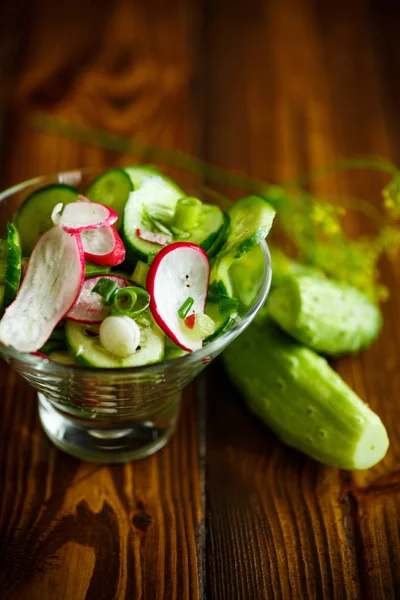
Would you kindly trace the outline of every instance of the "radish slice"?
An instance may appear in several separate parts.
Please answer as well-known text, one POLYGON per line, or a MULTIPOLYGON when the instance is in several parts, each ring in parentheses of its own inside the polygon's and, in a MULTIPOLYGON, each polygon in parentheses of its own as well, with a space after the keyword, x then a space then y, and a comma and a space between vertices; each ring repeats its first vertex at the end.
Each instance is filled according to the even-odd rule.
POLYGON ((124 245, 115 227, 112 226, 84 231, 80 234, 85 255, 85 259, 94 264, 112 266, 118 265, 124 261, 126 253, 124 245))
POLYGON ((51 217, 54 224, 59 226, 68 233, 76 234, 86 230, 107 227, 113 224, 117 221, 118 217, 117 213, 104 205, 92 202, 82 201, 64 205, 60 203, 54 207, 51 217))
POLYGON ((76 303, 66 316, 67 319, 81 323, 96 324, 100 323, 106 319, 110 308, 104 305, 101 296, 92 290, 98 281, 103 278, 111 279, 121 288, 129 286, 133 283, 121 276, 107 275, 89 277, 85 281, 78 299, 76 303))
POLYGON ((3 318, 0 322, 0 342, 22 352, 36 352, 49 338, 54 328, 75 303, 80 293, 83 284, 85 268, 83 248, 79 236, 71 236, 58 227, 53 227, 40 238, 32 252, 28 265, 27 271, 16 299, 7 309, 3 318))
POLYGON ((136 232, 137 236, 142 239, 149 242, 155 243, 159 245, 164 246, 171 241, 171 236, 161 233, 157 233, 141 230, 143 229, 137 229, 136 232))
POLYGON ((161 328, 178 346, 187 351, 192 351, 201 348, 203 344, 202 340, 194 340, 185 333, 182 320, 177 312, 190 295, 195 301, 191 308, 191 313, 204 313, 209 283, 210 266, 207 254, 200 246, 187 242, 178 242, 169 245, 162 249, 156 256, 151 265, 147 276, 146 285, 151 297, 150 308, 156 321, 161 328))

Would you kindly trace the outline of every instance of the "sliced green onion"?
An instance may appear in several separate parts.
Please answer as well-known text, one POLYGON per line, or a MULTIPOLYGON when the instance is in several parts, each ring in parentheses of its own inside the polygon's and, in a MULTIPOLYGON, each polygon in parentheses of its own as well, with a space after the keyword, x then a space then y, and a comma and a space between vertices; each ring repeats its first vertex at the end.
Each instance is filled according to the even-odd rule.
POLYGON ((116 294, 114 295, 113 300, 112 314, 116 314, 129 315, 133 309, 137 301, 137 297, 136 288, 128 286, 118 290, 116 294))
POLYGON ((194 303, 194 299, 192 297, 188 297, 184 302, 180 308, 178 310, 178 315, 184 320, 187 316, 194 303))
POLYGON ((176 205, 174 219, 174 226, 185 231, 185 230, 192 229, 197 225, 201 210, 202 203, 199 199, 192 197, 185 197, 180 199, 179 199, 176 205))
POLYGON ((131 317, 133 319, 137 317, 147 309, 150 303, 150 294, 145 290, 138 287, 127 287, 119 290, 114 297, 111 312, 112 315, 123 315, 131 317), (137 305, 138 296, 142 298, 141 306, 137 305))
POLYGON ((219 307, 222 313, 223 312, 233 312, 237 311, 239 307, 239 303, 238 299, 234 298, 231 298, 221 297, 219 301, 219 307))
MULTIPOLYGON (((4 286, 0 285, 0 307, 2 306, 4 297, 4 286)), ((0 313, 1 315, 1 311, 0 309, 0 313)))
POLYGON ((100 278, 99 280, 93 288, 92 293, 96 293, 100 295, 103 299, 103 303, 106 305, 110 305, 113 301, 113 299, 119 290, 118 286, 115 282, 110 279, 104 278, 100 278))
POLYGON ((147 210, 144 210, 144 215, 153 227, 167 235, 172 236, 172 231, 168 228, 166 224, 162 222, 163 215, 158 216, 156 217, 147 210))
POLYGON ((148 257, 147 263, 149 267, 151 265, 157 253, 158 252, 149 252, 148 257))
POLYGON ((146 285, 146 280, 149 267, 147 264, 141 261, 138 261, 132 275, 132 280, 139 285, 143 287, 147 286, 146 285))

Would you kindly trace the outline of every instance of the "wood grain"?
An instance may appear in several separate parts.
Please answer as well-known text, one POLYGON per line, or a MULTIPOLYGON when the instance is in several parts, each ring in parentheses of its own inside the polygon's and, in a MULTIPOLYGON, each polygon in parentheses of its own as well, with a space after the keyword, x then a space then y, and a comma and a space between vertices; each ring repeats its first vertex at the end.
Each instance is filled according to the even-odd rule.
MULTIPOLYGON (((210 597, 231 599, 278 598, 397 598, 400 587, 399 555, 400 462, 399 349, 397 306, 399 276, 395 265, 383 265, 385 280, 393 292, 384 308, 386 325, 378 342, 359 357, 337 360, 336 367, 347 382, 380 414, 389 432, 391 447, 384 461, 372 470, 351 475, 318 465, 284 446, 271 433, 246 412, 236 392, 221 375, 218 365, 211 369, 207 392, 208 408, 207 451, 207 505, 209 589, 210 597)), ((378 64, 394 75, 396 63, 390 52, 394 38, 378 27, 389 20, 388 31, 398 31, 399 17, 373 6, 381 21, 373 20, 371 7, 364 2, 315 3, 305 0, 254 2, 246 6, 233 2, 228 15, 223 0, 210 4, 210 19, 206 21, 207 56, 204 82, 209 91, 206 108, 208 137, 206 141, 207 159, 219 165, 238 169, 268 181, 283 181, 352 154, 376 154, 395 159, 399 143, 394 141, 398 118, 391 120, 394 112, 393 95, 400 88, 386 79, 386 91, 391 92, 391 109, 383 98, 378 64)), ((329 181, 316 182, 312 189, 318 193, 341 193, 380 202, 379 193, 383 178, 363 172, 338 176, 329 181)), ((371 224, 353 214, 347 226, 356 234, 371 224)))
MULTIPOLYGON (((111 467, 82 463, 59 452, 45 439, 38 422, 35 393, 2 362, 0 368, 1 427, 0 450, 0 597, 27 600, 65 598, 105 600, 120 599, 201 598, 202 552, 203 488, 199 450, 202 433, 197 427, 195 389, 188 388, 179 430, 171 443, 155 456, 133 464, 111 467)), ((198 14, 191 2, 176 2, 176 14, 171 13, 166 3, 118 0, 94 3, 84 0, 53 3, 35 0, 28 18, 28 34, 22 41, 23 62, 10 89, 9 105, 12 109, 4 168, 6 183, 15 183, 35 175, 87 165, 109 167, 133 160, 29 129, 26 120, 31 111, 40 109, 81 123, 140 138, 144 141, 196 152, 197 120, 195 116, 196 98, 192 99, 192 80, 198 14)))
MULTIPOLYGON (((324 467, 289 449, 249 413, 217 363, 198 387, 205 401, 196 405, 195 388, 189 388, 178 433, 168 446, 153 457, 130 465, 108 467, 82 463, 59 452, 48 443, 39 427, 34 392, 2 362, 0 366, 0 599, 178 599, 357 598, 388 599, 400 597, 400 391, 398 302, 400 281, 396 266, 383 261, 383 275, 393 294, 384 307, 386 325, 379 341, 361 356, 339 360, 335 365, 347 382, 380 414, 388 430, 392 447, 384 461, 371 471, 352 474, 324 467), (207 438, 203 409, 207 402, 207 438), (202 494, 207 487, 206 512, 202 494)), ((198 153, 219 166, 270 181, 286 180, 351 154, 373 153, 400 161, 400 122, 397 108, 400 97, 398 40, 400 16, 387 1, 359 0, 330 3, 311 0, 253 0, 249 2, 214 0, 179 0, 173 4, 160 0, 99 0, 95 6, 89 1, 6 0, 0 7, 0 65, 3 83, 0 95, 1 134, 7 149, 0 167, 5 185, 39 174, 85 165, 108 167, 128 163, 128 157, 28 128, 25 118, 38 109, 74 122, 166 147, 198 153)), ((378 204, 383 177, 360 171, 313 183, 315 193, 339 193, 365 197, 378 204)), ((371 230, 371 222, 353 215, 346 224, 352 233, 371 230)))

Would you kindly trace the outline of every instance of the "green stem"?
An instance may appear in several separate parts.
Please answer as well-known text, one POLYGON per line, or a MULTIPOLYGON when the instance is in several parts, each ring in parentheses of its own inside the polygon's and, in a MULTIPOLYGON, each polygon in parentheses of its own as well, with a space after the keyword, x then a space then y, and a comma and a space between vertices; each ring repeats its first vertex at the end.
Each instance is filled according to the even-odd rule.
POLYGON ((211 181, 245 189, 262 194, 270 184, 266 182, 231 173, 222 168, 217 167, 183 152, 156 147, 131 140, 115 135, 74 124, 40 113, 34 113, 30 117, 28 122, 31 127, 50 133, 77 140, 83 143, 91 144, 112 151, 137 156, 147 161, 153 160, 197 174, 211 181))
POLYGON ((176 205, 174 219, 174 226, 184 231, 193 229, 198 222, 202 205, 201 201, 196 198, 190 197, 186 197, 179 199, 176 205))

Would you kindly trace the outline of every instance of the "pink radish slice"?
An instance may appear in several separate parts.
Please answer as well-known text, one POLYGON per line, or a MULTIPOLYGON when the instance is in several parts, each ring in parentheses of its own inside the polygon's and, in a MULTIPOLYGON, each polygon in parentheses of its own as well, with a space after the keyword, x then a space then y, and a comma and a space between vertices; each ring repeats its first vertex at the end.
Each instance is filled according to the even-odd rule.
POLYGON ((187 242, 176 242, 165 247, 155 257, 148 271, 146 286, 151 296, 150 308, 157 323, 161 328, 178 346, 187 351, 197 350, 202 347, 203 342, 193 340, 185 332, 183 322, 179 315, 178 311, 188 297, 192 297, 194 302, 190 313, 204 313, 209 283, 210 266, 207 254, 200 246, 187 242))
POLYGON ((164 246, 171 241, 171 237, 167 235, 162 233, 158 233, 150 232, 138 229, 136 231, 137 236, 142 239, 149 242, 155 243, 159 245, 164 246))
POLYGON ((54 224, 59 226, 68 233, 76 234, 86 230, 107 227, 114 224, 118 218, 117 213, 104 205, 92 202, 83 201, 64 205, 60 203, 54 207, 51 217, 54 224))
POLYGON ((36 352, 49 338, 54 328, 75 303, 80 293, 84 280, 85 265, 82 244, 79 236, 71 236, 58 227, 53 227, 40 238, 32 252, 28 265, 27 271, 16 299, 7 309, 0 323, 0 342, 22 352, 36 352))
POLYGON ((33 357, 34 356, 44 359, 49 360, 51 359, 46 355, 40 352, 32 352, 30 353, 33 357))
POLYGON ((66 316, 70 320, 83 323, 94 324, 100 323, 108 316, 109 308, 105 306, 102 301, 102 297, 98 293, 92 291, 97 282, 102 278, 111 279, 120 288, 132 286, 132 282, 120 276, 110 275, 105 275, 101 276, 94 276, 86 279, 84 283, 78 299, 76 303, 66 316))
POLYGON ((102 228, 83 231, 80 235, 85 255, 85 259, 95 264, 101 265, 114 266, 118 265, 124 261, 126 253, 124 245, 115 227, 111 226, 102 228))

